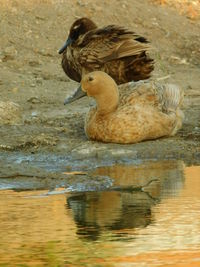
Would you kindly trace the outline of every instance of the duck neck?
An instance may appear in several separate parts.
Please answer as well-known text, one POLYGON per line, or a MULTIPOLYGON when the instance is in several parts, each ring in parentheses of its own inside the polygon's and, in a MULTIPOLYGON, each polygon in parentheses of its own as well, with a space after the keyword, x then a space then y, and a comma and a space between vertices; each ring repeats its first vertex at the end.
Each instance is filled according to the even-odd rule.
POLYGON ((111 90, 107 91, 106 94, 98 95, 97 99, 96 97, 97 107, 97 113, 100 115, 105 115, 109 113, 113 112, 117 109, 119 100, 119 94, 117 89, 117 87, 115 91, 111 90))

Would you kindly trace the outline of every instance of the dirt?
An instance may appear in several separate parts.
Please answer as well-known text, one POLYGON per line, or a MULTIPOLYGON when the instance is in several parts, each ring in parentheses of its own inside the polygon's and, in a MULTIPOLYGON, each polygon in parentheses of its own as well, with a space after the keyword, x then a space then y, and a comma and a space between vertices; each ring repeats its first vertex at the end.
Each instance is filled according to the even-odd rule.
POLYGON ((155 1, 146 0, 106 1, 89 0, 85 1, 41 0, 34 1, 22 0, 9 1, 0 0, 0 33, 1 39, 0 48, 0 102, 13 102, 21 108, 19 123, 1 123, 0 130, 0 160, 4 174, 7 163, 18 164, 18 157, 26 158, 32 155, 35 162, 44 160, 43 155, 46 155, 46 160, 59 165, 58 161, 64 158, 64 162, 62 166, 67 165, 69 170, 76 161, 75 168, 89 164, 92 168, 97 160, 107 162, 122 160, 173 159, 181 159, 192 164, 200 162, 200 52, 199 44, 200 40, 200 30, 199 2, 192 7, 192 11, 186 8, 184 12, 180 12, 176 5, 170 5, 171 1, 155 1), (89 107, 89 100, 85 98, 66 106, 62 105, 65 97, 69 94, 79 85, 75 82, 71 81, 64 73, 61 67, 61 57, 57 52, 65 40, 70 26, 75 19, 86 15, 91 18, 100 26, 108 24, 119 24, 131 29, 151 40, 152 48, 151 55, 156 61, 153 79, 176 83, 185 90, 185 100, 183 109, 185 114, 183 127, 176 136, 132 145, 104 144, 87 140, 83 128, 85 115, 89 107), (52 154, 56 158, 51 161, 52 154))

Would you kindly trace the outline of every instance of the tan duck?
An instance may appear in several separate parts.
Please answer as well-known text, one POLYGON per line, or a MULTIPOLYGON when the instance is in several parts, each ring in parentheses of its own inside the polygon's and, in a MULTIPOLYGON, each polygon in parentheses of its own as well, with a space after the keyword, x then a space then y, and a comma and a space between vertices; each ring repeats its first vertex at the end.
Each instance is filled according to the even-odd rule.
POLYGON ((97 28, 96 24, 91 20, 87 18, 82 18, 75 21, 71 26, 68 38, 64 45, 58 52, 63 55, 62 60, 62 67, 66 74, 73 80, 80 82, 83 75, 96 70, 100 70, 109 74, 116 82, 118 84, 126 83, 130 81, 136 81, 150 78, 151 73, 154 68, 153 61, 146 53, 150 47, 147 40, 143 37, 138 35, 132 31, 126 29, 122 27, 114 25, 109 25, 102 28, 97 28))
POLYGON ((81 86, 78 91, 82 89, 83 93, 78 95, 80 97, 87 93, 87 95, 93 97, 96 101, 96 107, 90 109, 85 122, 85 132, 89 139, 105 142, 122 143, 136 143, 144 140, 153 139, 165 136, 173 136, 182 127, 183 114, 180 108, 181 103, 183 99, 183 92, 175 85, 169 84, 161 85, 152 81, 153 82, 146 82, 142 81, 135 83, 134 82, 123 85, 123 90, 120 90, 121 94, 119 94, 117 85, 113 79, 106 73, 99 71, 95 71, 84 76, 81 82, 81 86))

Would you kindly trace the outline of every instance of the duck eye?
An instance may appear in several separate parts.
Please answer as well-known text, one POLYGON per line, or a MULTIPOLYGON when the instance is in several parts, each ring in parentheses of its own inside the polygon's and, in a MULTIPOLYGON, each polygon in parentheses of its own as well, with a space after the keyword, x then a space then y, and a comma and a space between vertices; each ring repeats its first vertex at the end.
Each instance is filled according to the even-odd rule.
POLYGON ((89 81, 93 81, 93 77, 89 76, 89 80, 88 78, 89 81))

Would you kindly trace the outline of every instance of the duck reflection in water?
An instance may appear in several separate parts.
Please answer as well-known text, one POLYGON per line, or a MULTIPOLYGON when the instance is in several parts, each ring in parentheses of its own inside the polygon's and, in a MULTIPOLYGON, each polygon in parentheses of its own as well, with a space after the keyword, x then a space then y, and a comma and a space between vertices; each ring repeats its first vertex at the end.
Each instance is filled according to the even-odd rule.
POLYGON ((119 192, 114 191, 110 192, 95 192, 79 193, 71 195, 67 200, 68 208, 72 209, 74 214, 74 219, 78 227, 77 234, 88 239, 92 240, 96 240, 100 237, 103 230, 114 230, 129 229, 145 227, 150 224, 151 220, 151 207, 156 202, 147 193, 143 192, 119 192))
POLYGON ((111 236, 114 236, 115 239, 119 237, 127 240, 127 238, 135 238, 134 232, 139 228, 145 228, 154 221, 154 213, 152 213, 152 208, 161 201, 162 198, 167 198, 176 197, 179 193, 184 184, 183 163, 180 161, 166 161, 162 162, 154 162, 132 166, 130 165, 116 165, 98 168, 94 174, 107 175, 115 179, 115 184, 119 190, 96 192, 88 192, 72 193, 67 196, 67 208, 72 211, 77 228, 77 235, 81 238, 93 241, 97 240, 106 232, 111 232, 111 236), (147 187, 144 188, 145 191, 132 191, 124 190, 125 187, 132 186, 136 187, 142 184, 146 184, 152 179, 156 180, 147 187))

